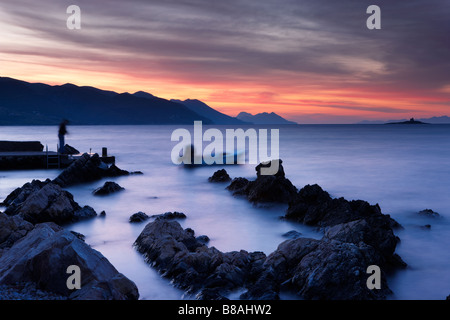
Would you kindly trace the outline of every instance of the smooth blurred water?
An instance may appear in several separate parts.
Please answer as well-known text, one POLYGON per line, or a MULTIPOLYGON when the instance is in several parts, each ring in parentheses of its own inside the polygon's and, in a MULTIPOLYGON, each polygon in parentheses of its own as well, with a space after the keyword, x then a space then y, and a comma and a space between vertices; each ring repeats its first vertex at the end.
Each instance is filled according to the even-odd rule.
MULTIPOLYGON (((449 201, 450 179, 450 125, 405 126, 399 125, 307 125, 277 127, 280 131, 280 154, 287 177, 297 188, 316 183, 333 196, 366 200, 372 204, 379 203, 384 214, 389 214, 406 228, 395 233, 402 239, 396 251, 409 265, 408 269, 390 276, 388 281, 394 293, 389 299, 443 299, 450 294, 450 249, 450 205, 449 201), (416 213, 427 208, 432 209, 442 215, 440 219, 423 218, 416 213), (426 224, 431 224, 431 230, 420 228, 426 224)), ((225 188, 227 184, 213 184, 206 180, 217 170, 224 166, 231 177, 255 178, 255 165, 216 166, 187 169, 172 164, 170 154, 176 142, 171 142, 171 134, 177 126, 72 126, 65 141, 83 152, 101 152, 101 147, 107 147, 109 154, 116 156, 116 163, 120 168, 131 171, 141 170, 144 174, 104 180, 68 188, 80 205, 91 205, 98 213, 105 209, 106 217, 73 224, 67 228, 86 234, 86 242, 107 257, 114 266, 137 284, 142 299, 175 299, 188 298, 155 272, 131 246, 146 224, 129 224, 128 219, 131 214, 142 211, 150 215, 173 211, 182 211, 188 218, 181 222, 182 226, 194 229, 197 235, 206 234, 211 240, 209 244, 223 251, 239 250, 273 252, 284 239, 283 233, 295 229, 307 237, 320 238, 321 234, 309 227, 279 219, 287 208, 283 205, 255 207, 246 200, 233 197, 225 188), (92 195, 92 191, 107 180, 114 180, 125 188, 123 192, 100 198, 92 195)), ((57 127, 0 127, 0 140, 38 140, 55 151, 57 142, 57 127)), ((28 171, 0 171, 0 202, 15 188, 33 179, 55 178, 59 170, 32 170, 28 171)))

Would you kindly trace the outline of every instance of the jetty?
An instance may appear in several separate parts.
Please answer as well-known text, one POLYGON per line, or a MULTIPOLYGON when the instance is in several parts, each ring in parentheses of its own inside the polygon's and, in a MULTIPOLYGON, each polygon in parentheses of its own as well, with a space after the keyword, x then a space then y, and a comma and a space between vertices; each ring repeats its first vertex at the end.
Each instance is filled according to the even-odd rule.
MULTIPOLYGON (((79 153, 77 149, 75 153, 69 154, 56 151, 50 151, 46 145, 45 149, 41 142, 37 141, 0 141, 0 170, 14 170, 37 169, 60 169, 68 167, 84 153, 79 153)), ((101 159, 104 163, 111 164, 115 164, 115 157, 107 154, 107 148, 103 147, 102 152, 101 159)), ((85 152, 91 155, 95 153, 85 152)))

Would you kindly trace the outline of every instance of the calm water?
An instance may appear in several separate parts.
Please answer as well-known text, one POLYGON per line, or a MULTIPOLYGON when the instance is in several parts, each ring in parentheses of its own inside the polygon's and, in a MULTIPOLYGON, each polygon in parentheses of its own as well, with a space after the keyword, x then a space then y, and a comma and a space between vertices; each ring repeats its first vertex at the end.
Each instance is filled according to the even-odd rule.
MULTIPOLYGON (((389 279, 390 288, 396 293, 389 299, 443 299, 450 294, 450 251, 448 247, 450 243, 450 125, 413 126, 355 125, 312 125, 280 128, 280 154, 287 177, 299 188, 307 184, 318 183, 334 197, 344 197, 348 199, 362 199, 381 206, 383 213, 389 214, 406 228, 395 233, 402 239, 396 251, 409 265, 407 270, 398 272, 389 279), (443 219, 429 219, 417 216, 417 212, 427 208, 439 212, 443 219), (432 224, 430 231, 419 227, 426 224, 432 224)), ((280 220, 287 206, 254 207, 244 199, 233 198, 223 184, 210 184, 206 179, 221 167, 205 167, 187 170, 171 163, 170 154, 175 142, 170 141, 173 126, 71 126, 66 142, 83 152, 101 152, 101 147, 108 147, 108 153, 115 155, 118 167, 131 171, 140 170, 145 174, 113 179, 127 190, 102 198, 92 196, 91 192, 103 184, 106 180, 68 188, 80 205, 90 205, 98 212, 106 210, 106 217, 74 224, 67 228, 86 234, 86 242, 106 256, 114 266, 137 284, 142 299, 178 299, 187 298, 146 264, 131 246, 146 224, 129 224, 128 217, 141 210, 149 215, 173 211, 182 211, 189 217, 181 222, 182 226, 194 229, 197 235, 207 234, 210 238, 210 245, 223 251, 240 250, 271 252, 284 240, 283 233, 295 229, 307 237, 320 238, 321 234, 308 227, 280 220)), ((56 150, 57 139, 55 127, 0 127, 0 140, 39 140, 51 150, 56 150)), ((59 170, 34 170, 30 171, 0 171, 0 201, 16 188, 33 179, 55 178, 59 170)), ((225 166, 231 177, 255 178, 254 165, 225 166)))

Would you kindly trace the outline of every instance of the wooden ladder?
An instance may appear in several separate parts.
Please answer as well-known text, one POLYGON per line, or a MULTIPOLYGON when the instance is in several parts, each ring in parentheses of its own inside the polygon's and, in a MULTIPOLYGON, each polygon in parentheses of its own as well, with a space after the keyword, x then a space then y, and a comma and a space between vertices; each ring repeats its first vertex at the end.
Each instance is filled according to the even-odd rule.
POLYGON ((49 154, 48 150, 48 146, 46 144, 46 153, 47 165, 47 169, 54 168, 60 169, 60 155, 58 150, 56 153, 57 154, 49 154))

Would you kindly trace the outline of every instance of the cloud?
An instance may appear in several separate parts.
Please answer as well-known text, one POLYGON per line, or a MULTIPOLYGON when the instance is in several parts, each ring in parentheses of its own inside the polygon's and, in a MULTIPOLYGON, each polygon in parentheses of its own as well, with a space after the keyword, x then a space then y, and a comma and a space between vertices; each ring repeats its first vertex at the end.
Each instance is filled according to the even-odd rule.
MULTIPOLYGON (((414 92, 423 92, 422 96, 438 94, 448 99, 450 82, 450 25, 449 21, 450 5, 443 0, 376 1, 382 11, 382 30, 370 30, 366 29, 366 9, 373 2, 366 0, 318 0, 312 1, 282 0, 246 1, 238 0, 220 1, 198 0, 118 0, 76 1, 82 12, 82 29, 78 31, 68 30, 65 23, 68 16, 65 10, 73 2, 67 0, 17 1, 3 3, 0 12, 0 28, 10 35, 3 38, 0 58, 39 62, 51 60, 58 66, 66 64, 75 68, 97 71, 112 71, 137 77, 165 81, 175 84, 189 83, 204 87, 216 85, 241 86, 256 86, 258 92, 288 92, 292 94, 310 90, 326 91, 339 90, 374 93, 395 92, 404 95, 414 92)), ((394 107, 377 107, 371 111, 395 113, 394 107)), ((358 107, 340 103, 328 107, 347 106, 359 111, 358 107)), ((282 98, 281 93, 270 97, 282 98)))

